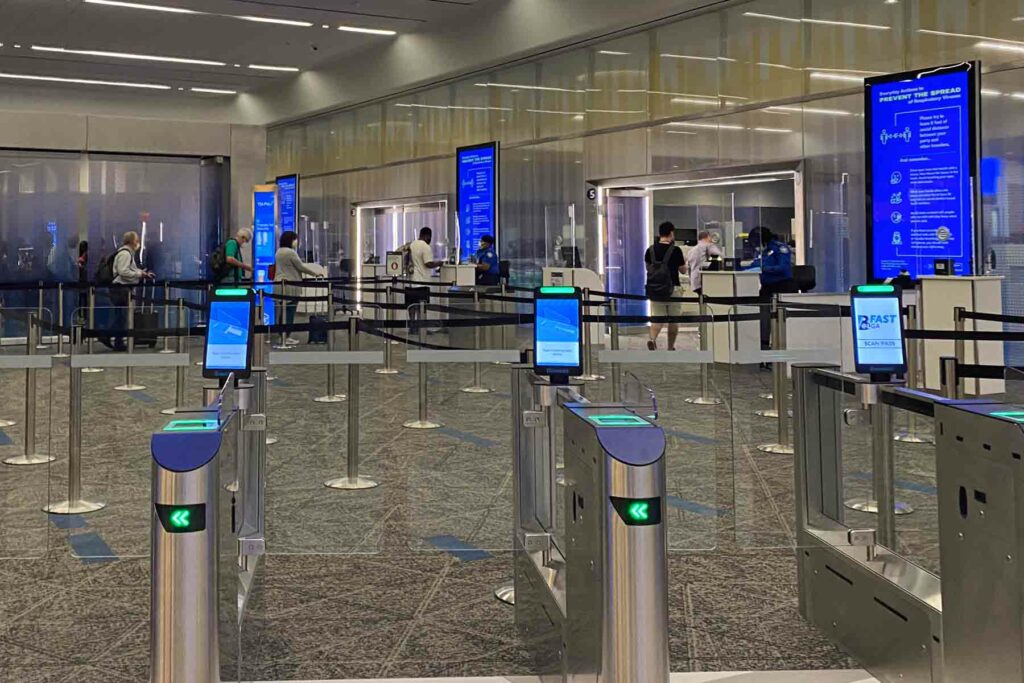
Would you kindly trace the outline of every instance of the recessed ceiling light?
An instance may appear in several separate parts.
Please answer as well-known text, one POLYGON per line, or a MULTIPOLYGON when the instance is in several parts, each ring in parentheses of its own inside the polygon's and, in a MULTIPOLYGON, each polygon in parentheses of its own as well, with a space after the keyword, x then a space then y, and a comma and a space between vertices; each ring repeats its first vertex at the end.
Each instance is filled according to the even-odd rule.
POLYGON ((397 34, 397 32, 392 30, 378 29, 342 25, 337 27, 337 30, 345 32, 363 33, 377 35, 393 36, 397 34))
POLYGON ((853 113, 845 110, 835 109, 810 107, 788 106, 772 106, 765 110, 772 113, 784 112, 789 113, 798 113, 843 116, 849 116, 853 113))
POLYGON ((632 54, 629 52, 609 50, 599 50, 597 54, 616 56, 626 56, 632 54))
POLYGON ((764 127, 755 127, 753 130, 760 132, 771 133, 792 133, 795 132, 791 129, 787 129, 764 127))
POLYGON ((829 73, 818 71, 810 72, 810 78, 813 80, 831 80, 854 83, 863 83, 865 77, 850 74, 836 73, 829 73))
POLYGON ((38 81, 67 83, 89 85, 99 85, 159 90, 172 90, 171 86, 159 84, 113 81, 47 76, 24 74, 16 74, 0 72, 0 78, 4 79, 38 81))
POLYGON ((780 21, 790 23, 804 23, 824 25, 857 28, 876 30, 891 30, 891 26, 883 25, 811 18, 799 18, 755 12, 744 12, 742 16, 780 21))
POLYGON ((975 48, 980 49, 998 50, 1001 51, 1019 53, 1024 53, 1024 45, 1018 45, 998 42, 982 41, 975 44, 975 48))
POLYGON ((248 21, 262 23, 266 23, 302 27, 312 27, 313 23, 310 22, 275 18, 246 15, 234 15, 236 18, 248 21))
POLYGON ((95 4, 156 11, 185 14, 201 14, 201 12, 184 8, 129 2, 121 0, 83 0, 89 4, 95 4))
POLYGON ((297 72, 301 70, 297 67, 283 66, 263 65, 255 64, 249 64, 248 67, 252 69, 272 71, 293 72, 297 72))
POLYGON ((520 89, 545 91, 574 93, 586 93, 586 90, 565 88, 548 86, 540 86, 500 83, 493 82, 486 83, 476 83, 475 86, 480 87, 492 87, 513 89, 513 91, 520 89))
POLYGON ((31 49, 35 51, 61 53, 90 56, 109 57, 123 59, 200 65, 219 66, 226 66, 226 63, 218 61, 140 54, 93 50, 80 50, 46 46, 33 45, 31 49))
POLYGON ((232 95, 237 94, 237 91, 225 89, 207 88, 197 87, 193 87, 189 89, 193 92, 215 94, 232 95))

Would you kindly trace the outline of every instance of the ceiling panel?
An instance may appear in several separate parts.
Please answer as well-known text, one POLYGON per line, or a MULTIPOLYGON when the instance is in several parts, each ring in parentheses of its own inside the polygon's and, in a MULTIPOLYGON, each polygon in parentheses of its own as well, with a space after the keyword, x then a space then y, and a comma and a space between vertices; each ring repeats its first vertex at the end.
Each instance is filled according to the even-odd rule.
POLYGON ((343 60, 345 55, 385 45, 392 37, 339 31, 338 25, 390 30, 403 34, 424 31, 453 22, 479 4, 474 0, 135 0, 140 3, 189 9, 202 14, 181 14, 89 3, 84 0, 0 0, 0 72, 6 73, 166 84, 175 88, 210 87, 246 91, 274 81, 293 77, 295 73, 259 71, 248 68, 250 64, 294 67, 304 70, 343 60), (33 51, 32 45, 77 50, 129 53, 224 62, 225 66, 199 65, 132 60, 106 56, 33 51), (311 22, 312 28, 240 20, 238 15, 311 22))

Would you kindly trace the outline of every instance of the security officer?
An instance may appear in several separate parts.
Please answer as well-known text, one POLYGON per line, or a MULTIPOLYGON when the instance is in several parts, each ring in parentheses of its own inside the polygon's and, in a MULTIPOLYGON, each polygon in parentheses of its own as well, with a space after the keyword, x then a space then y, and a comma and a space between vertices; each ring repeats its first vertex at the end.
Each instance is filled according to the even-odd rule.
POLYGON ((767 227, 757 226, 749 233, 748 240, 758 253, 748 268, 760 268, 760 290, 759 297, 762 302, 761 308, 760 335, 762 349, 770 349, 770 304, 774 295, 782 293, 792 293, 797 291, 793 275, 793 253, 791 247, 778 239, 767 227))
POLYGON ((500 270, 498 257, 494 245, 494 237, 490 235, 483 235, 480 240, 480 247, 475 254, 476 272, 476 284, 486 286, 498 286, 500 278, 500 270))

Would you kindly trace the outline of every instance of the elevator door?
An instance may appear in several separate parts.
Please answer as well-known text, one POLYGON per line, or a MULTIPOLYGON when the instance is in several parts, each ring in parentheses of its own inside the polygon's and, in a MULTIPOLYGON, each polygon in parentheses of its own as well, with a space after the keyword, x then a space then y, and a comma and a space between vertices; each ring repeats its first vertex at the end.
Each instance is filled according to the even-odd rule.
MULTIPOLYGON (((614 190, 609 192, 607 199, 607 228, 605 280, 608 291, 639 295, 645 295, 646 271, 643 254, 653 241, 651 225, 651 195, 648 191, 614 190)), ((645 301, 623 300, 619 303, 621 313, 628 315, 645 315, 647 310, 645 301)))

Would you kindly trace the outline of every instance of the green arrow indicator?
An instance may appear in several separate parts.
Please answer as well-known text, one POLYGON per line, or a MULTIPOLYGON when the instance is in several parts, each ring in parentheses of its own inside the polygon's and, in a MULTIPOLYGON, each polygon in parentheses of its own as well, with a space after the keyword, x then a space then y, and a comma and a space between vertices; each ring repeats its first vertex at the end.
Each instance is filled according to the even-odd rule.
POLYGON ((171 525, 176 528, 182 529, 189 528, 191 512, 187 509, 178 509, 171 512, 169 519, 171 525))
POLYGON ((632 521, 643 522, 649 520, 650 508, 650 503, 643 501, 637 501, 630 504, 627 509, 627 514, 632 521))

